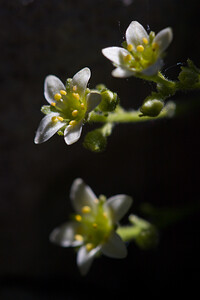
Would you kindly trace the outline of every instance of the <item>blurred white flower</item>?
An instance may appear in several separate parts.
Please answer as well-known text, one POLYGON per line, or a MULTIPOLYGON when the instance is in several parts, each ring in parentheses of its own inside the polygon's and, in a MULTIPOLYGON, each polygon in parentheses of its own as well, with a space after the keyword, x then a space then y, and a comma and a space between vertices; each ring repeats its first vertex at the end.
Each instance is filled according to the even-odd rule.
POLYGON ((132 198, 126 195, 117 195, 112 197, 107 200, 103 197, 97 198, 89 186, 85 185, 82 179, 76 179, 72 185, 70 196, 73 206, 77 214, 74 217, 73 221, 65 223, 59 227, 53 230, 50 236, 51 241, 63 247, 79 247, 77 258, 77 263, 82 275, 85 275, 89 269, 95 256, 101 253, 110 257, 117 258, 124 258, 127 254, 127 250, 125 245, 116 231, 118 221, 123 217, 130 207, 132 203, 132 198))

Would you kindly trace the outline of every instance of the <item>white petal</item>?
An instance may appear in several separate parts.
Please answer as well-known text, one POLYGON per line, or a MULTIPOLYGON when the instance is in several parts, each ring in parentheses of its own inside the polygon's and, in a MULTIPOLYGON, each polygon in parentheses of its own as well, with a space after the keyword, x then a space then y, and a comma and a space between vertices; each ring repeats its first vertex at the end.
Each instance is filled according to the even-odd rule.
POLYGON ((80 138, 82 130, 82 121, 81 121, 75 125, 71 126, 73 125, 68 125, 65 130, 64 133, 64 139, 66 143, 66 144, 70 145, 76 142, 80 138))
POLYGON ((127 249, 124 242, 122 240, 120 236, 114 232, 113 233, 108 240, 102 247, 101 250, 104 255, 114 258, 125 258, 127 255, 127 249))
POLYGON ((135 72, 134 71, 130 71, 124 68, 121 68, 119 67, 115 69, 112 71, 112 76, 120 78, 124 78, 128 77, 133 76, 135 72))
POLYGON ((80 226, 75 222, 69 222, 63 224, 59 227, 54 229, 50 235, 50 241, 63 247, 68 247, 73 246, 73 247, 81 245, 83 243, 80 241, 76 241, 74 238, 75 235, 77 231, 77 227, 80 226))
POLYGON ((161 53, 162 52, 165 51, 167 47, 168 47, 171 42, 173 38, 173 35, 172 30, 169 26, 168 28, 166 28, 160 31, 155 37, 154 42, 158 44, 159 45, 159 49, 161 53))
POLYGON ((72 202, 72 204, 75 210, 80 213, 82 212, 82 207, 84 206, 88 206, 92 208, 93 209, 97 208, 96 207, 95 199, 97 198, 96 196, 89 186, 85 184, 83 180, 79 178, 75 180, 74 181, 71 188, 70 194, 70 198, 72 202))
POLYGON ((163 65, 163 60, 159 58, 154 64, 147 68, 142 71, 143 74, 149 76, 151 76, 157 74, 158 71, 161 70, 161 69, 163 65))
POLYGON ((123 57, 129 54, 130 54, 126 49, 119 47, 110 47, 102 49, 102 52, 104 56, 110 60, 115 64, 117 65, 121 65, 124 64, 123 57))
POLYGON ((59 121, 56 123, 52 122, 52 117, 60 115, 57 113, 51 113, 47 115, 41 120, 41 121, 37 130, 36 135, 34 140, 35 144, 43 143, 44 142, 51 138, 57 131, 65 125, 64 123, 59 121))
POLYGON ((77 264, 79 268, 82 275, 86 275, 89 270, 90 267, 95 257, 95 255, 99 252, 100 248, 101 247, 97 247, 91 250, 92 251, 87 251, 86 247, 84 246, 82 246, 79 250, 77 256, 77 264))
POLYGON ((81 95, 79 96, 84 96, 87 85, 91 75, 91 73, 90 69, 86 67, 87 68, 84 68, 75 74, 73 78, 71 83, 71 87, 75 86, 77 87, 77 91, 75 91, 81 95))
POLYGON ((119 194, 108 199, 104 204, 104 207, 107 211, 107 209, 111 212, 113 220, 113 222, 118 222, 126 213, 129 209, 132 204, 132 199, 130 196, 124 195, 119 194))
POLYGON ((87 109, 86 114, 87 114, 93 110, 100 104, 101 100, 101 94, 96 92, 90 92, 87 96, 87 109))
POLYGON ((46 100, 51 104, 54 99, 54 96, 55 94, 60 92, 60 90, 64 90, 66 89, 64 85, 60 80, 60 79, 53 75, 50 75, 45 78, 44 87, 44 95, 46 100))
POLYGON ((128 27, 126 31, 126 38, 127 44, 132 44, 134 47, 135 49, 139 44, 143 44, 143 38, 149 39, 148 35, 146 31, 142 25, 136 21, 132 21, 128 27))

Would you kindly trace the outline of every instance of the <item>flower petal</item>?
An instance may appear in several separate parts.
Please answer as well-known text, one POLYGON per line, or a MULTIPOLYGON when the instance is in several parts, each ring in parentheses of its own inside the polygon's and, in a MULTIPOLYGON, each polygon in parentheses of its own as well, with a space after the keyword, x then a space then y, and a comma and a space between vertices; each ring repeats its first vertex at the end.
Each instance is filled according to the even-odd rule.
POLYGON ((50 235, 49 240, 50 238, 50 241, 63 247, 68 247, 72 246, 73 247, 79 246, 84 242, 80 241, 76 241, 74 238, 75 235, 77 231, 77 227, 80 226, 75 222, 68 222, 63 224, 59 227, 54 229, 50 235))
POLYGON ((97 198, 96 196, 88 185, 86 185, 82 179, 78 178, 73 182, 70 193, 70 198, 72 202, 72 204, 75 210, 80 213, 82 212, 82 207, 84 206, 88 206, 92 208, 93 209, 95 209, 96 205, 95 200, 97 198))
POLYGON ((87 109, 86 114, 87 114, 93 110, 100 104, 101 100, 101 94, 96 92, 90 92, 87 96, 87 109))
POLYGON ((42 143, 46 141, 52 137, 57 131, 65 125, 64 123, 59 121, 56 123, 52 122, 52 117, 57 116, 59 116, 59 113, 51 113, 47 115, 41 120, 41 121, 37 130, 34 141, 36 145, 37 144, 42 143))
POLYGON ((118 65, 122 65, 124 64, 123 57, 129 54, 130 54, 126 49, 119 47, 110 47, 102 49, 102 51, 103 55, 114 63, 114 64, 118 65))
POLYGON ((81 97, 84 96, 87 85, 91 75, 91 73, 90 69, 86 67, 87 68, 84 68, 75 74, 73 78, 72 77, 71 87, 75 86, 77 87, 77 91, 76 91, 81 97))
POLYGON ((115 69, 112 71, 112 76, 120 78, 124 78, 128 77, 133 76, 135 72, 134 71, 130 71, 124 68, 119 67, 115 69))
POLYGON ((79 250, 77 256, 77 264, 79 268, 82 275, 86 275, 89 270, 90 267, 94 259, 96 254, 100 251, 100 247, 99 246, 95 248, 88 252, 85 246, 82 246, 79 250))
POLYGON ((134 47, 135 49, 139 44, 143 44, 143 38, 149 39, 148 35, 146 31, 142 25, 136 21, 132 21, 128 27, 126 31, 126 38, 127 44, 132 44, 134 47))
POLYGON ((74 143, 80 138, 82 130, 82 121, 81 121, 75 125, 68 125, 65 130, 64 133, 64 139, 66 143, 66 144, 70 145, 74 143))
POLYGON ((143 74, 149 76, 151 76, 157 74, 157 72, 162 68, 163 64, 163 61, 160 57, 154 64, 147 68, 142 71, 143 74))
POLYGON ((173 38, 172 28, 168 27, 164 29, 159 32, 155 37, 154 42, 159 45, 159 49, 161 53, 162 52, 165 51, 167 47, 168 47, 171 42, 173 38))
POLYGON ((101 250, 103 254, 109 257, 116 258, 125 258, 127 255, 127 249, 124 242, 122 240, 120 236, 114 232, 113 233, 108 240, 102 247, 101 250))
POLYGON ((45 78, 44 87, 44 95, 46 100, 51 104, 54 100, 54 96, 56 93, 60 93, 60 90, 66 90, 65 86, 64 85, 60 80, 59 78, 53 75, 49 75, 45 78))
POLYGON ((107 209, 111 212, 113 220, 115 223, 119 221, 126 213, 129 209, 132 204, 132 198, 129 196, 121 194, 119 194, 108 199, 104 204, 104 207, 107 211, 107 209))

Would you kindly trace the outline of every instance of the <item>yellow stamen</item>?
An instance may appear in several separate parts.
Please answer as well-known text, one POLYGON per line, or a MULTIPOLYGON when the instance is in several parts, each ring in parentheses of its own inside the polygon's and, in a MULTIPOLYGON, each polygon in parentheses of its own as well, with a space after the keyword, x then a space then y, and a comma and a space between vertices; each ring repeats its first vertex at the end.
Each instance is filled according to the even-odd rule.
POLYGON ((128 61, 132 60, 132 56, 133 55, 129 54, 125 56, 124 57, 124 61, 126 62, 130 62, 128 61))
POLYGON ((51 105, 55 107, 56 105, 56 103, 55 102, 51 102, 51 105))
POLYGON ((92 224, 93 228, 95 228, 96 229, 98 225, 96 224, 98 223, 94 223, 92 224))
POLYGON ((61 120, 61 123, 64 119, 63 118, 59 116, 60 117, 57 117, 60 122, 61 120))
POLYGON ((77 123, 75 120, 71 120, 69 123, 69 125, 75 126, 77 123))
POLYGON ((73 90, 74 92, 77 91, 77 86, 75 86, 77 85, 73 86, 73 90))
POLYGON ((83 109, 84 111, 85 107, 84 103, 81 103, 80 107, 81 105, 81 109, 83 109))
POLYGON ((127 46, 127 50, 130 51, 134 50, 133 49, 133 45, 132 44, 128 44, 127 46))
POLYGON ((91 208, 88 206, 83 206, 82 209, 83 214, 84 213, 88 213, 91 212, 91 208))
POLYGON ((79 241, 83 241, 83 236, 79 234, 77 234, 74 236, 75 240, 79 241))
POLYGON ((152 49, 155 50, 156 50, 160 47, 159 46, 158 44, 154 42, 152 45, 152 49))
POLYGON ((103 216, 106 220, 107 216, 107 213, 105 212, 104 211, 103 216))
POLYGON ((77 93, 72 93, 72 96, 77 100, 81 99, 80 98, 80 95, 77 93))
POLYGON ((139 52, 143 52, 144 50, 144 46, 142 45, 138 45, 137 48, 138 53, 139 52))
POLYGON ((58 118, 55 116, 51 118, 51 119, 53 123, 57 123, 58 122, 58 118))
POLYGON ((88 252, 92 250, 94 247, 95 246, 91 243, 87 243, 86 246, 86 248, 88 252))
POLYGON ((78 115, 78 110, 73 110, 72 112, 72 116, 75 117, 78 115))
POLYGON ((58 101, 62 98, 61 94, 58 93, 54 95, 54 99, 57 101, 58 101))
POLYGON ((68 93, 64 90, 60 90, 60 94, 62 95, 66 95, 68 93))
POLYGON ((83 219, 82 218, 81 215, 75 215, 75 220, 79 222, 83 219))
POLYGON ((148 43, 148 39, 144 37, 143 39, 142 39, 144 44, 147 45, 148 43))

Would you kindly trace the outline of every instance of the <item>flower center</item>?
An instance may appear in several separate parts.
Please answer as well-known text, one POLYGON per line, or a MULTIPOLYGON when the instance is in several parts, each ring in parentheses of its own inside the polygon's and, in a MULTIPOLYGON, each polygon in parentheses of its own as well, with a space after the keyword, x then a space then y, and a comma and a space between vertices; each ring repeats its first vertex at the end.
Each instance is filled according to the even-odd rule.
POLYGON ((134 47, 132 44, 127 44, 126 48, 129 52, 129 54, 128 54, 123 57, 125 64, 127 64, 129 68, 133 68, 137 71, 141 71, 146 68, 155 63, 158 58, 159 54, 159 46, 158 44, 154 42, 152 38, 148 40, 146 37, 143 37, 141 43, 134 47))
POLYGON ((73 86, 71 89, 68 85, 67 90, 60 90, 59 93, 54 94, 54 100, 51 104, 55 109, 55 111, 59 113, 59 117, 53 117, 51 121, 55 123, 59 121, 66 121, 71 125, 76 125, 78 121, 82 120, 84 118, 86 110, 86 103, 85 94, 84 97, 79 96, 81 95, 77 92, 77 86, 73 86))
POLYGON ((96 199, 96 203, 95 208, 91 208, 90 206, 83 206, 82 209, 82 213, 79 215, 75 215, 75 219, 80 225, 78 231, 75 236, 76 241, 77 240, 83 240, 87 250, 89 251, 96 247, 98 245, 105 243, 109 236, 113 228, 113 224, 108 211, 105 211, 103 204, 104 202, 98 199, 96 199))

